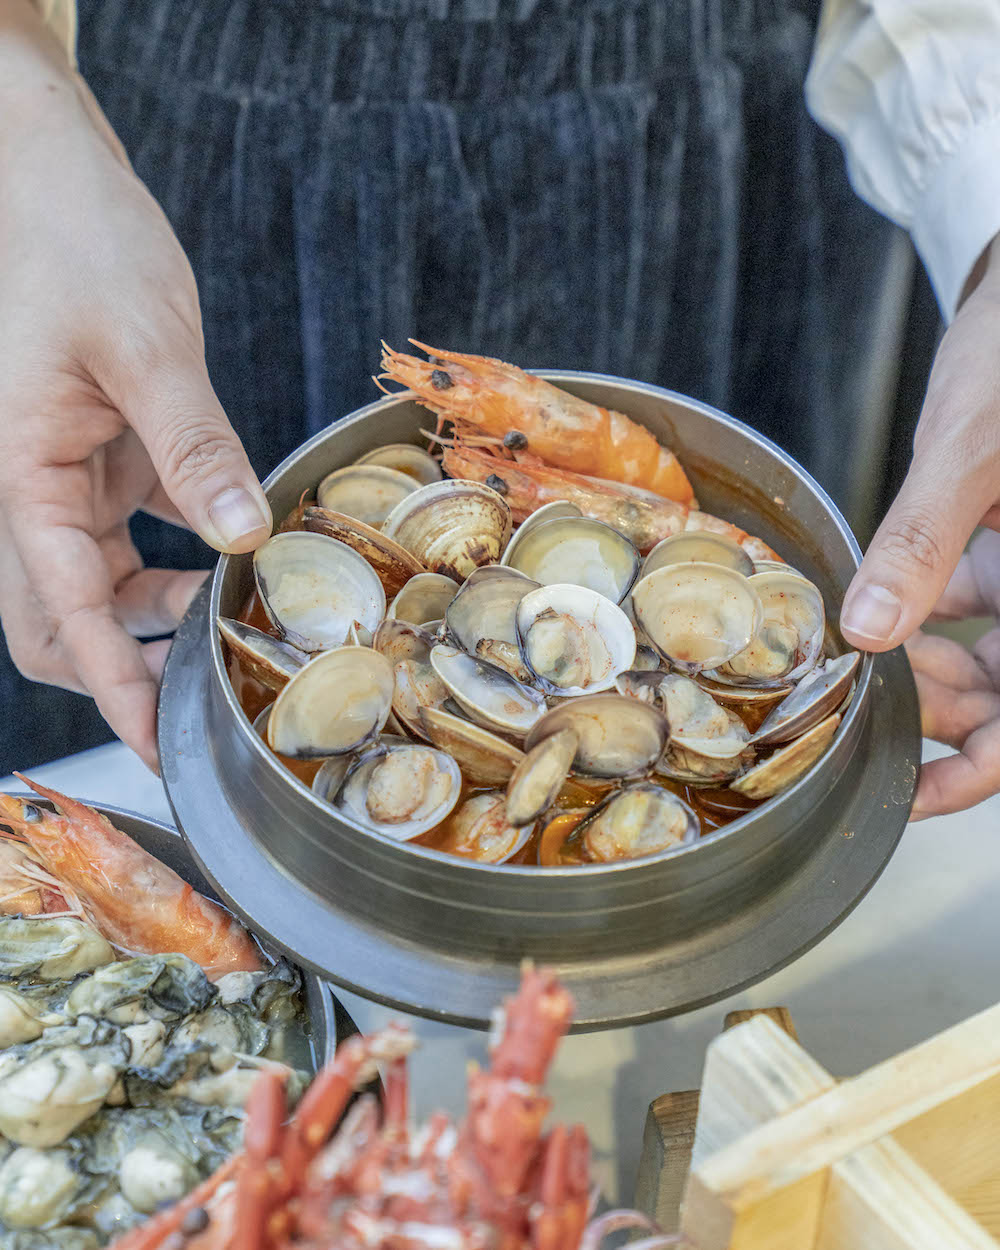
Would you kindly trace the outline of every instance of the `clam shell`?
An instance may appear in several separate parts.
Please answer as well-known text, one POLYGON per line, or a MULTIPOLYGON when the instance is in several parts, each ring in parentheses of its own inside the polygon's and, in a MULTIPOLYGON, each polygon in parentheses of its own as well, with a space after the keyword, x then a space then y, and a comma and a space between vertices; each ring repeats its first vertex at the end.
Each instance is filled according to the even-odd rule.
POLYGON ((357 749, 382 729, 392 706, 394 685, 392 667, 384 656, 374 649, 347 646, 321 654, 308 664, 285 686, 271 707, 266 729, 268 745, 277 753, 289 758, 308 759, 340 755, 357 749))
POLYGON ((539 588, 539 584, 516 571, 496 564, 474 570, 446 609, 445 620, 449 634, 457 646, 470 654, 477 654, 480 642, 500 642, 517 646, 518 640, 516 621, 517 607, 526 594, 539 588))
POLYGON ((317 771, 314 777, 310 788, 317 797, 332 805, 351 766, 354 758, 349 754, 327 758, 317 771))
POLYGON ((380 526, 396 505, 417 489, 417 484, 412 477, 387 467, 369 464, 361 465, 356 464, 332 471, 324 478, 317 489, 317 501, 320 507, 347 515, 371 526, 380 526))
POLYGON ((426 737, 435 746, 453 756, 457 761, 466 779, 475 784, 494 786, 506 785, 514 771, 525 757, 521 750, 491 731, 446 711, 442 708, 422 707, 418 715, 426 737))
POLYGON ((825 614, 822 596, 813 583, 793 573, 773 571, 753 575, 748 581, 760 598, 762 607, 761 620, 754 637, 743 651, 730 659, 717 677, 732 684, 790 684, 814 667, 822 650, 825 627, 825 614))
POLYGON ((388 617, 374 634, 373 645, 392 665, 394 680, 392 711, 407 731, 419 738, 426 737, 420 713, 423 708, 439 708, 448 697, 448 690, 436 675, 430 663, 430 655, 437 639, 418 626, 388 617))
POLYGON ((501 564, 508 567, 516 554, 517 546, 524 536, 538 525, 551 520, 572 517, 579 517, 583 515, 580 509, 569 501, 555 500, 540 507, 530 514, 521 524, 511 538, 503 554, 501 564))
POLYGON ((574 771, 597 777, 616 778, 641 774, 651 767, 664 751, 668 736, 668 725, 664 714, 652 705, 614 694, 603 693, 568 700, 551 709, 534 727, 525 739, 524 747, 528 752, 544 739, 563 729, 570 728, 578 735, 579 743, 573 762, 574 771))
POLYGON ((709 693, 693 680, 678 674, 662 674, 656 688, 670 726, 671 741, 708 758, 730 759, 745 750, 750 741, 750 733, 743 721, 736 713, 716 702, 709 693))
POLYGON ((754 736, 753 741, 759 746, 788 742, 800 736, 841 706, 849 692, 860 660, 859 652, 850 652, 827 661, 804 676, 792 692, 773 708, 754 736))
POLYGON ((447 479, 417 489, 401 501, 386 518, 382 531, 418 558, 432 571, 446 574, 460 583, 478 566, 497 562, 507 543, 511 530, 511 511, 501 495, 480 483, 461 479, 447 479))
POLYGON ((365 626, 359 622, 353 622, 349 631, 347 641, 348 645, 368 647, 373 646, 373 632, 365 626))
POLYGON ((511 823, 518 826, 534 823, 554 802, 567 778, 579 745, 578 734, 572 729, 563 729, 537 743, 520 762, 508 782, 506 794, 506 812, 511 823))
POLYGON ((517 606, 516 623, 522 657, 542 688, 558 696, 571 697, 594 693, 611 688, 618 674, 633 665, 636 649, 635 632, 624 612, 600 593, 575 584, 548 584, 524 595, 517 606))
POLYGON ((636 654, 632 666, 633 671, 644 671, 655 672, 661 669, 661 659, 653 647, 640 643, 636 648, 636 654))
POLYGON ((269 538, 253 555, 255 581, 264 611, 286 641, 306 652, 320 651, 343 644, 354 620, 374 631, 385 614, 385 593, 378 577, 364 558, 344 543, 319 533, 292 531, 269 538))
POLYGON ((451 816, 444 839, 438 845, 438 849, 463 857, 486 863, 505 863, 526 845, 533 833, 533 824, 518 828, 511 824, 506 814, 504 793, 497 791, 471 796, 451 816))
POLYGON ((643 561, 640 577, 644 577, 659 568, 678 563, 695 562, 719 564, 732 569, 748 577, 756 571, 753 561, 737 543, 721 535, 705 531, 689 531, 667 537, 652 548, 643 561))
POLYGON ((672 792, 650 781, 627 786, 611 794, 579 826, 574 836, 580 839, 588 858, 601 862, 612 862, 666 852, 695 841, 699 835, 700 823, 694 812, 672 792))
POLYGON ((603 522, 581 516, 549 519, 519 532, 515 550, 504 562, 542 585, 573 584, 596 592, 619 604, 635 581, 640 563, 639 552, 624 535, 603 522))
POLYGON ((428 623, 435 624, 442 619, 447 608, 459 590, 459 585, 453 579, 442 574, 425 572, 412 577, 401 589, 389 605, 387 616, 424 626, 428 623))
POLYGON ((464 711, 480 723, 514 736, 523 736, 545 713, 545 700, 539 692, 518 682, 502 669, 446 645, 438 645, 431 650, 430 662, 435 672, 464 711))
POLYGON ((781 701, 792 691, 793 686, 786 684, 770 686, 736 686, 711 680, 705 672, 696 675, 695 679, 700 686, 711 695, 716 702, 728 707, 744 707, 763 708, 781 701))
POLYGON ((754 764, 755 754, 751 748, 731 758, 710 758, 689 750, 678 743, 671 742, 655 766, 655 773, 691 786, 714 787, 727 784, 747 771, 754 764))
POLYGON ((338 807, 363 826, 399 841, 408 841, 428 831, 446 818, 458 802, 462 787, 461 773, 455 760, 445 753, 421 744, 380 744, 362 755, 352 767, 341 787, 336 802, 338 807))
POLYGON ((238 660, 244 672, 264 686, 278 692, 309 660, 309 655, 293 646, 240 621, 220 617, 218 622, 220 635, 238 660))
POLYGON ((442 479, 443 475, 441 467, 431 454, 423 448, 411 444, 395 443, 385 445, 367 453, 356 460, 355 465, 377 465, 392 469, 411 477, 419 484, 429 484, 442 479))
POLYGON ((484 638, 479 641, 475 649, 475 656, 502 669, 523 684, 530 685, 535 678, 522 659, 519 647, 515 644, 497 640, 484 638))
POLYGON ((427 571, 424 565, 397 543, 370 526, 343 514, 313 506, 305 509, 302 515, 302 524, 306 531, 323 534, 342 542, 353 549, 371 565, 382 583, 386 596, 395 596, 411 578, 427 571))
POLYGON ((790 787, 812 767, 831 743, 841 719, 840 713, 834 713, 754 767, 732 784, 732 789, 753 799, 769 798, 790 787))
POLYGON ((736 571, 717 564, 690 562, 665 566, 638 580, 632 592, 632 603, 637 622, 660 654, 682 671, 692 673, 716 667, 744 650, 756 632, 761 618, 761 602, 749 579, 736 571))

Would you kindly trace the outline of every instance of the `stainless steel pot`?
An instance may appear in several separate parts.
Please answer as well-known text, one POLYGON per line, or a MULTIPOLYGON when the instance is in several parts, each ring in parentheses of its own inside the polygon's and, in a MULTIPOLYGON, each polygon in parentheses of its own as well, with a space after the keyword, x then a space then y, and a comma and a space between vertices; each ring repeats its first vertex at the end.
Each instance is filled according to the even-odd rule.
MULTIPOLYGON (((829 752, 795 786, 757 810, 686 848, 666 856, 574 871, 481 865, 371 835, 336 817, 274 760, 250 726, 231 689, 215 624, 219 615, 237 616, 253 588, 249 557, 225 557, 175 637, 161 697, 159 731, 163 778, 180 827, 206 874, 229 904, 297 960, 365 995, 444 1020, 483 1026, 502 995, 513 989, 523 957, 555 965, 577 996, 577 1029, 654 1019, 722 996, 780 967, 836 925, 872 884, 891 854, 906 822, 917 774, 921 733, 912 678, 902 652, 863 660, 855 696, 829 752)), ((652 386, 595 375, 550 371, 543 376, 585 398, 630 414, 676 451, 693 481, 702 506, 761 536, 820 586, 833 620, 861 555, 845 521, 820 487, 778 448, 737 421, 705 405, 652 386)), ((386 442, 417 441, 428 414, 404 395, 377 401, 315 437, 280 465, 265 485, 278 518, 329 471, 386 442)))

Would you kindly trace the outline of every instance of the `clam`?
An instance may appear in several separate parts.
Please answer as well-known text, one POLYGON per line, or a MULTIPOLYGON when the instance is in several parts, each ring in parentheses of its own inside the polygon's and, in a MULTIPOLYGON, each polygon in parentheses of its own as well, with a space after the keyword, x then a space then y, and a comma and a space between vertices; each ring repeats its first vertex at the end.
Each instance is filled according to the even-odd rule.
POLYGON ((311 789, 314 794, 328 803, 332 804, 352 764, 352 755, 346 754, 327 758, 317 771, 311 785, 311 789))
POLYGON ((533 832, 533 824, 517 827, 511 823, 506 812, 504 792, 495 791, 475 795, 466 800, 451 816, 446 834, 438 849, 481 862, 494 863, 506 862, 526 845, 533 832))
POLYGON ((570 728, 577 734, 579 742, 573 762, 574 770, 594 777, 617 778, 642 774, 654 764, 665 748, 668 736, 668 723, 662 712, 652 705, 619 695, 604 693, 566 700, 546 713, 526 737, 524 745, 528 752, 544 739, 564 729, 570 728))
POLYGON ((805 675, 792 692, 773 708, 752 739, 758 746, 787 742, 797 737, 839 708, 848 694, 860 660, 859 652, 851 652, 829 660, 805 675))
POLYGON ((444 752, 419 744, 380 744, 362 754, 352 767, 340 789, 335 803, 343 812, 367 828, 384 834, 399 841, 407 841, 424 833, 446 818, 458 802, 462 787, 462 776, 456 761, 444 752))
POLYGON ((825 615, 822 596, 814 584, 794 573, 773 571, 753 575, 748 581, 760 598, 762 607, 761 621, 753 638, 745 649, 731 658, 713 677, 732 684, 790 684, 814 667, 822 649, 825 627, 825 615))
POLYGON ((451 647, 437 644, 430 653, 430 661, 434 670, 458 704, 469 716, 493 729, 516 736, 524 735, 545 713, 545 700, 539 692, 519 682, 502 669, 451 647))
POLYGON ((731 758, 711 758, 687 749, 678 743, 671 742, 655 766, 655 773, 691 786, 713 787, 727 784, 744 773, 754 764, 755 752, 750 748, 731 758))
POLYGON ((456 645, 470 654, 477 654, 480 642, 502 642, 516 647, 518 640, 516 617, 518 605, 527 593, 539 589, 539 584, 518 572, 499 565, 487 565, 472 572, 447 608, 445 619, 449 635, 456 645))
POLYGON ((568 775, 579 745, 579 739, 575 730, 568 728, 557 732, 537 743, 521 761, 508 782, 506 794, 506 808, 508 819, 516 826, 527 825, 537 820, 555 801, 568 775))
POLYGON ((709 693, 691 679, 678 674, 661 674, 656 688, 657 696, 660 700, 670 725, 671 741, 702 756, 720 760, 728 760, 744 751, 750 742, 750 733, 742 719, 734 712, 716 702, 709 693))
POLYGON ((531 684, 535 677, 523 661, 519 647, 515 644, 500 640, 483 638, 476 644, 475 653, 477 657, 502 669, 523 684, 531 684))
POLYGON ((443 619, 446 609, 459 591, 459 584, 451 578, 442 574, 424 572, 412 577, 400 590, 389 606, 387 616, 410 622, 423 626, 428 623, 435 624, 443 619))
POLYGON ((579 696, 609 689, 619 673, 629 668, 635 659, 636 643, 633 627, 622 610, 598 592, 574 584, 553 583, 523 595, 517 607, 516 622, 522 657, 542 688, 548 692, 562 696, 579 696))
POLYGON ((432 571, 446 574, 460 583, 478 566, 497 562, 507 543, 511 530, 511 511, 501 495, 481 483, 460 479, 448 479, 418 488, 402 500, 385 519, 382 531, 409 551, 432 571))
POLYGON ((256 584, 263 608, 272 624, 280 631, 283 640, 308 653, 343 645, 354 620, 374 631, 385 614, 385 594, 380 580, 366 560, 349 546, 323 534, 295 531, 273 536, 254 552, 253 562, 256 584))
POLYGON ((790 694, 794 687, 788 684, 761 686, 740 685, 736 686, 712 680, 704 673, 699 673, 695 679, 700 687, 711 695, 716 702, 726 706, 762 709, 779 702, 790 694))
POLYGON ((411 476, 381 465, 357 464, 333 471, 324 478, 317 489, 317 501, 320 507, 347 515, 371 526, 380 526, 396 505, 417 489, 417 484, 411 476))
POLYGON ((808 771, 824 752, 832 740, 841 718, 839 713, 834 713, 751 769, 731 784, 733 789, 753 799, 764 799, 777 794, 789 787, 808 771))
POLYGON ((636 648, 636 652, 632 667, 633 671, 647 671, 653 672, 661 670, 661 660, 653 647, 640 643, 636 648))
POLYGON ((387 597, 396 595, 411 578, 427 571, 424 565, 400 545, 374 528, 346 515, 317 507, 307 507, 303 513, 302 524, 307 531, 326 535, 344 543, 353 549, 369 563, 381 581, 387 597))
POLYGON ((379 465, 407 475, 419 484, 428 484, 441 480, 443 476, 441 466, 427 450, 412 444, 392 443, 375 449, 358 458, 355 462, 355 466, 368 465, 379 465))
POLYGON ((320 758, 347 753, 357 749, 381 730, 392 707, 394 683, 392 666, 383 654, 373 649, 346 646, 322 654, 308 664, 286 685, 272 705, 266 728, 267 740, 273 751, 290 758, 320 758))
POLYGON ((662 540, 652 548, 643 561, 640 576, 644 577, 657 569, 672 564, 692 562, 720 564, 749 577, 755 572, 754 562, 736 542, 722 535, 706 531, 690 531, 673 535, 662 540))
POLYGON ((374 633, 360 622, 354 621, 351 626, 348 635, 347 641, 348 645, 368 647, 372 646, 373 642, 374 633))
POLYGON ((555 500, 540 507, 528 515, 518 528, 505 550, 501 561, 502 565, 509 566, 516 554, 518 545, 528 533, 537 526, 551 520, 583 516, 581 509, 569 501, 555 500))
POLYGON ((694 812, 672 792, 651 782, 643 782, 628 786, 611 794, 577 828, 573 837, 580 842, 587 859, 601 862, 611 862, 669 851, 696 840, 700 830, 699 822, 694 812))
POLYGON ((219 632, 245 673, 261 684, 274 691, 279 691, 309 660, 309 655, 288 643, 279 640, 266 633, 240 621, 219 617, 219 632))
POLYGON ((607 524, 590 518, 572 516, 543 521, 518 534, 516 547, 504 562, 540 584, 570 583, 590 589, 618 604, 627 594, 638 572, 640 561, 639 553, 627 537, 607 524))
POLYGON ((716 668, 744 650, 757 632, 762 612, 760 600, 750 580, 738 572, 718 564, 690 562, 665 566, 638 580, 632 592, 632 603, 637 622, 657 651, 677 668, 690 673, 716 668))
POLYGON ((269 704, 260 711, 252 722, 252 728, 258 736, 266 741, 266 734, 267 724, 273 704, 269 704))
POLYGON ((440 708, 448 697, 448 690, 435 673, 430 663, 430 655, 437 639, 418 626, 388 617, 375 633, 372 646, 391 663, 394 676, 394 691, 392 701, 392 711, 406 729, 417 737, 424 738, 425 734, 420 717, 421 708, 440 708))
POLYGON ((798 570, 784 562, 779 560, 767 559, 754 560, 754 573, 773 572, 780 572, 789 573, 799 576, 805 576, 798 570))
POLYGON ((525 757, 521 750, 491 731, 441 708, 424 706, 419 709, 419 719, 426 738, 436 747, 453 756, 459 764, 465 777, 474 784, 496 786, 505 785, 517 767, 525 757))

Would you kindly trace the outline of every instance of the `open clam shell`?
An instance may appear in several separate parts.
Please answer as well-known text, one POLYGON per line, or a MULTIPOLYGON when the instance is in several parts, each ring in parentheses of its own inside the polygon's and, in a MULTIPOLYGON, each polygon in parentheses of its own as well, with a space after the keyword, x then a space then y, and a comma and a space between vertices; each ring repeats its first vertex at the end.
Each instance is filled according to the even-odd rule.
POLYGON ((534 676, 523 661, 518 645, 500 640, 483 638, 476 644, 475 653, 477 657, 502 669, 523 684, 532 684, 534 676))
POLYGON ((459 764, 466 779, 477 785, 500 786, 506 785, 514 771, 525 758, 524 752, 498 735, 483 727, 447 711, 443 708, 420 707, 419 717, 425 736, 433 745, 454 757, 459 764))
POLYGON ((448 575, 460 583, 478 566, 498 562, 510 536, 512 522, 510 509, 500 494, 478 482, 459 479, 448 479, 421 487, 404 498, 385 519, 383 531, 418 558, 432 571, 448 575))
POLYGON ((319 798, 332 805, 352 765, 353 756, 349 754, 327 758, 317 771, 311 784, 311 790, 319 798))
POLYGON ((470 654, 477 654, 480 642, 500 642, 516 646, 518 641, 516 618, 518 605, 527 593, 539 588, 539 584, 516 571, 499 565, 489 565, 475 570, 467 579, 447 608, 445 619, 449 634, 457 646, 470 654))
POLYGON ((761 621, 753 638, 743 651, 729 660, 713 678, 734 684, 790 684, 814 667, 822 650, 825 627, 825 611, 821 594, 815 585, 799 575, 783 571, 770 571, 753 575, 748 581, 760 598, 762 607, 761 621))
POLYGON ((732 758, 710 758, 689 750, 677 743, 670 742, 655 767, 655 773, 693 787, 716 787, 727 784, 747 771, 754 764, 755 754, 751 747, 732 758))
POLYGON ((410 579, 427 571, 424 565, 401 546, 372 527, 346 515, 315 506, 305 507, 302 516, 302 526, 306 531, 323 534, 342 542, 353 549, 369 563, 381 581, 387 597, 396 595, 410 579))
POLYGON ((736 542, 722 535, 706 531, 689 531, 670 536, 662 540, 651 549, 643 561, 640 576, 644 577, 658 569, 672 564, 694 562, 719 564, 732 569, 748 577, 756 571, 753 560, 736 542))
POLYGON ((392 707, 394 684, 392 667, 384 656, 374 649, 346 646, 322 654, 308 664, 283 688, 272 706, 266 729, 268 743, 274 751, 289 758, 308 759, 340 755, 357 749, 382 729, 392 707))
POLYGON ((629 668, 635 659, 636 642, 634 629, 624 612, 600 593, 575 584, 549 584, 527 593, 517 605, 516 623, 522 658, 544 691, 564 697, 581 696, 611 688, 618 674, 629 668))
POLYGON ((407 841, 428 831, 446 818, 458 802, 462 788, 461 772, 455 760, 444 752, 421 744, 379 744, 359 757, 341 786, 336 803, 344 812, 366 827, 400 841, 407 841))
POLYGON ((666 852, 696 840, 700 831, 700 823, 694 812, 672 792, 651 782, 640 782, 614 792, 601 802, 576 830, 573 838, 578 838, 588 859, 600 862, 612 862, 666 852))
POLYGON ((412 477, 385 466, 369 464, 356 464, 332 471, 324 478, 317 489, 317 501, 320 507, 347 515, 375 527, 380 526, 398 503, 417 489, 417 483, 412 477))
POLYGON ((533 824, 517 828, 508 819, 503 791, 496 791, 470 796, 450 817, 444 839, 438 844, 438 849, 480 862, 501 863, 508 861, 526 845, 533 833, 533 824))
POLYGON ((275 691, 280 691, 284 686, 309 660, 309 655, 288 643, 283 642, 260 630, 236 620, 220 617, 218 622, 220 635, 237 658, 244 672, 264 686, 275 691))
POLYGON ((525 739, 524 747, 528 752, 544 739, 564 729, 571 729, 577 734, 579 742, 573 761, 573 770, 593 777, 616 778, 638 775, 649 769, 662 754, 668 738, 668 723, 662 712, 653 705, 615 694, 603 693, 568 700, 551 709, 534 727, 525 739))
POLYGON ((254 552, 253 563, 256 586, 265 612, 284 640, 303 651, 314 652, 342 645, 354 620, 374 631, 386 612, 385 594, 380 580, 366 560, 346 544, 322 534, 294 531, 273 536, 254 552))
POLYGON ((451 578, 442 574, 425 572, 413 576, 400 590, 388 607, 387 616, 423 626, 441 621, 448 606, 459 591, 459 584, 451 578))
POLYGON ((515 549, 504 562, 542 585, 571 583, 596 592, 616 603, 620 602, 628 592, 637 575, 640 563, 639 553, 627 537, 605 523, 587 517, 573 516, 546 520, 519 532, 515 549))
POLYGON ((545 713, 545 699, 539 692, 519 682, 502 669, 452 647, 438 645, 431 650, 430 661, 433 669, 463 711, 481 724, 516 737, 523 736, 545 713))
POLYGON ((714 668, 742 652, 757 632, 762 613, 760 600, 749 579, 734 570, 718 564, 690 562, 665 566, 638 580, 632 591, 632 603, 637 622, 658 652, 681 671, 692 673, 714 668))
POLYGON ((415 480, 418 484, 425 485, 441 480, 443 476, 441 466, 427 450, 412 444, 392 443, 375 449, 359 457, 355 462, 355 466, 370 465, 379 465, 404 474, 415 480))
POLYGON ((801 736, 779 749, 767 759, 759 763, 731 784, 733 789, 753 799, 769 798, 788 788, 807 772, 826 750, 833 738, 841 719, 840 713, 834 713, 801 736))
POLYGON ((540 507, 530 514, 520 525, 509 542, 502 556, 501 565, 509 566, 516 554, 518 545, 533 528, 547 521, 569 517, 579 517, 583 515, 580 509, 569 501, 555 500, 540 507))
POLYGON ((574 729, 563 729, 537 743, 523 758, 509 780, 506 793, 506 809, 508 818, 514 825, 521 826, 535 822, 554 802, 567 778, 579 745, 579 738, 574 729))
POLYGON ((805 675, 792 692, 773 708, 754 736, 753 741, 758 746, 783 743, 797 738, 840 707, 849 693, 860 659, 859 652, 850 652, 825 662, 805 675))
POLYGON ((388 617, 376 630, 373 641, 374 649, 383 655, 391 665, 394 677, 392 711, 407 731, 419 738, 427 738, 420 715, 423 708, 440 708, 449 696, 448 690, 436 675, 430 663, 430 654, 437 640, 419 626, 388 617))
POLYGON ((794 687, 788 684, 761 686, 753 686, 745 685, 737 686, 711 680, 706 673, 700 673, 695 678, 698 684, 711 695, 716 702, 728 707, 742 707, 760 709, 776 704, 788 696, 794 687))
POLYGON ((750 741, 750 733, 742 719, 732 710, 717 703, 708 692, 691 679, 679 674, 662 674, 657 687, 657 692, 670 725, 672 741, 702 756, 717 759, 730 759, 745 750, 750 741))

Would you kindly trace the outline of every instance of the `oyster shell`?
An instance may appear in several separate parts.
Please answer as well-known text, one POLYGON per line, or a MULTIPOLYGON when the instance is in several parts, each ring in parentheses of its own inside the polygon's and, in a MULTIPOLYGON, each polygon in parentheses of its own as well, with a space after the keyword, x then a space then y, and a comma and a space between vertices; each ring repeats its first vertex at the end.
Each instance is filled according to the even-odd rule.
POLYGON ((419 716, 425 736, 435 747, 446 752, 455 758, 467 780, 475 784, 497 786, 506 784, 514 771, 525 757, 521 750, 489 730, 470 721, 447 712, 443 708, 420 707, 419 716))
POLYGON ((382 584, 387 597, 395 596, 411 578, 427 571, 425 566, 403 547, 374 528, 346 515, 314 506, 304 508, 302 523, 305 530, 332 538, 343 543, 354 550, 372 567, 382 584))
POLYGON ((342 786, 336 801, 338 807, 363 826, 399 841, 406 841, 423 834, 446 818, 458 802, 462 787, 462 777, 457 762, 444 752, 420 744, 388 745, 380 744, 363 754, 352 768, 342 786))
POLYGON ((628 592, 637 575, 640 562, 639 553, 627 537, 605 523, 586 517, 571 517, 545 520, 519 532, 515 549, 504 561, 510 567, 516 569, 541 585, 573 584, 593 591, 618 604, 628 592))
POLYGON ((533 825, 517 828, 508 820, 503 792, 496 791, 474 795, 466 800, 450 817, 446 834, 437 849, 485 863, 503 863, 519 852, 533 835, 533 825))
POLYGON ((694 812, 672 792, 651 782, 643 782, 628 786, 611 794, 579 825, 573 837, 579 839, 587 857, 598 862, 612 862, 665 852, 697 840, 701 826, 694 812))
POLYGON ((510 778, 506 793, 506 807, 507 817, 513 825, 522 826, 532 824, 551 806, 560 792, 570 770, 579 745, 579 738, 574 729, 566 728, 543 739, 525 755, 510 778))
POLYGON ((565 697, 586 695, 611 688, 618 674, 631 666, 635 658, 636 644, 633 627, 622 610, 597 592, 575 584, 554 584, 543 586, 523 596, 517 607, 516 622, 522 657, 542 688, 548 692, 565 697))
POLYGON ((841 719, 840 713, 834 713, 751 769, 731 784, 733 789, 753 799, 769 798, 790 787, 812 767, 831 743, 841 719))
POLYGON ((316 652, 343 645, 354 620, 374 630, 385 615, 385 592, 377 575, 365 559, 347 545, 319 533, 294 531, 270 537, 253 555, 254 572, 261 603, 271 623, 279 630, 284 640, 303 651, 316 652))
POLYGON ((360 457, 354 462, 356 466, 367 465, 380 465, 404 474, 412 478, 419 484, 429 484, 442 479, 443 474, 440 464, 427 450, 416 445, 403 443, 392 443, 375 449, 360 457))
POLYGON ((343 754, 357 749, 382 729, 392 707, 394 690, 393 669, 386 657, 375 649, 346 646, 320 655, 304 668, 281 691, 271 708, 266 727, 267 742, 274 751, 289 758, 310 759, 343 754))
POLYGON ((539 692, 518 682, 502 669, 451 647, 439 644, 431 650, 430 660, 435 672, 458 704, 469 716, 490 728, 515 736, 524 735, 545 713, 545 700, 539 692))
POLYGON ((659 568, 673 564, 691 562, 720 564, 749 577, 755 572, 754 562, 739 544, 724 536, 707 531, 686 531, 665 538, 652 548, 643 561, 640 577, 644 577, 659 568))
POLYGON ((460 583, 478 566, 497 562, 507 543, 511 530, 511 511, 501 495, 481 483, 460 479, 448 479, 419 488, 401 501, 385 519, 383 531, 418 558, 432 571, 445 574, 460 583))
POLYGON ((324 478, 317 489, 317 501, 320 507, 352 517, 374 527, 380 526, 396 505, 417 489, 417 484, 412 477, 386 466, 370 464, 353 465, 333 471, 324 478))
POLYGON ((759 746, 783 743, 796 738, 840 707, 848 694, 861 658, 859 652, 851 652, 829 660, 805 675, 792 692, 773 708, 754 735, 753 741, 759 746))
POLYGON ((573 762, 574 770, 594 777, 617 778, 642 774, 654 764, 665 748, 668 736, 668 723, 663 713, 652 705, 614 694, 604 693, 567 700, 551 709, 534 727, 525 739, 524 747, 528 752, 544 739, 563 729, 572 729, 580 740, 573 762))
POLYGON ((266 633, 240 621, 220 617, 218 623, 220 635, 238 660, 244 672, 264 686, 278 692, 309 660, 309 655, 288 643, 279 640, 266 633))

